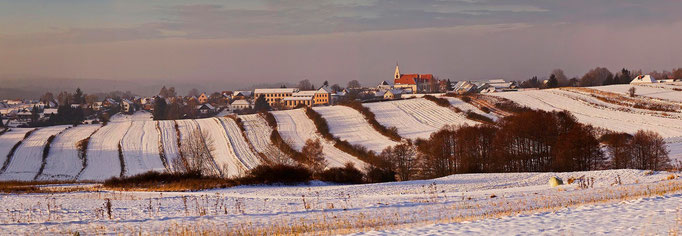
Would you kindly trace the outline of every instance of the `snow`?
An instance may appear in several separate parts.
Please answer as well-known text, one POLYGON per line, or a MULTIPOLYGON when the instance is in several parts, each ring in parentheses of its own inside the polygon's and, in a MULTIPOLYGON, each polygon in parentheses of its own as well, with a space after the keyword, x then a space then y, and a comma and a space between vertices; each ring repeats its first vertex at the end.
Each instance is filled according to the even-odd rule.
POLYGON ((682 83, 673 83, 669 84, 661 83, 655 84, 625 84, 602 86, 591 87, 589 88, 610 92, 617 93, 625 95, 629 95, 628 91, 631 87, 635 87, 635 93, 637 96, 641 96, 664 100, 672 101, 677 102, 682 102, 682 91, 676 91, 672 88, 682 89, 682 83), (674 85, 677 84, 678 86, 674 85))
POLYGON ((35 131, 26 139, 25 139, 17 149, 11 159, 7 168, 0 176, 0 180, 15 180, 30 181, 36 178, 43 162, 43 154, 44 148, 50 136, 56 135, 70 126, 63 125, 61 126, 54 126, 42 128, 35 131))
POLYGON ((682 136, 682 122, 678 119, 654 116, 649 114, 626 112, 618 110, 616 105, 608 104, 602 104, 614 108, 612 109, 604 109, 604 107, 598 107, 581 100, 575 99, 576 93, 554 89, 548 89, 546 90, 534 90, 518 92, 511 92, 495 93, 491 95, 509 99, 523 106, 527 106, 534 109, 553 111, 566 110, 572 113, 580 122, 607 129, 620 132, 624 132, 633 134, 639 130, 651 130, 657 132, 665 138, 682 136))
POLYGON ((355 157, 336 148, 333 142, 327 140, 318 133, 317 129, 312 120, 308 118, 303 109, 297 109, 293 110, 279 111, 272 112, 277 121, 278 131, 285 142, 286 141, 295 149, 300 151, 303 147, 307 139, 319 139, 323 147, 323 153, 329 167, 342 167, 349 162, 354 164, 356 168, 361 169, 365 168, 365 163, 355 157))
MULTIPOLYGON (((369 235, 478 234, 488 235, 517 234, 611 234, 622 235, 645 234, 667 234, 672 227, 679 227, 680 204, 682 197, 679 190, 660 196, 642 196, 621 200, 607 200, 621 195, 643 192, 663 186, 682 186, 682 180, 662 180, 671 173, 634 170, 608 170, 600 171, 557 173, 515 173, 454 175, 436 179, 360 185, 336 185, 313 181, 310 185, 286 186, 244 186, 195 192, 120 192, 108 191, 47 194, 26 194, 0 195, 0 234, 89 234, 160 234, 190 230, 199 234, 228 234, 239 229, 256 232, 278 232, 267 230, 287 229, 304 225, 306 231, 315 227, 337 226, 352 228, 338 233, 374 230, 373 223, 386 223, 388 228, 364 233, 369 235), (546 183, 551 175, 564 178, 583 176, 594 179, 594 188, 581 189, 575 184, 551 187, 546 183), (109 219, 104 206, 107 198, 111 200, 113 214, 109 219), (622 185, 611 185, 618 176, 622 181, 622 185), (497 212, 502 213, 501 218, 496 217, 497 212)), ((315 234, 336 234, 323 229, 317 232, 299 232, 315 234)), ((62 189, 69 186, 57 185, 62 189)))
POLYGON ((381 134, 372 127, 366 120, 363 115, 354 109, 346 106, 329 106, 325 107, 318 107, 312 108, 317 112, 327 121, 330 133, 339 139, 347 141, 354 145, 360 145, 365 147, 374 152, 379 153, 389 146, 397 145, 398 143, 381 134))
POLYGON ((469 111, 485 116, 493 120, 494 121, 498 119, 498 117, 491 113, 486 113, 482 111, 475 106, 465 102, 457 98, 451 97, 441 97, 446 99, 450 102, 451 106, 458 108, 464 112, 469 111))
POLYGON ((412 139, 422 138, 427 140, 431 134, 441 129, 446 125, 476 125, 478 122, 467 119, 464 114, 459 114, 450 109, 439 106, 435 103, 422 98, 402 100, 395 101, 370 103, 362 104, 369 108, 376 116, 378 122, 387 127, 396 127, 400 135, 405 138, 412 139))
POLYGON ((278 157, 282 157, 289 158, 282 152, 271 142, 270 137, 272 130, 272 128, 268 125, 266 120, 262 116, 255 114, 251 115, 243 115, 239 116, 243 123, 248 140, 253 146, 256 151, 263 154, 268 158, 272 159, 278 157))
POLYGON ((131 176, 151 171, 164 172, 165 168, 162 161, 159 153, 161 143, 159 139, 159 133, 156 127, 156 122, 152 121, 133 121, 128 131, 122 139, 121 142, 125 166, 124 174, 127 176, 131 176))
POLYGON ((88 137, 99 128, 102 127, 99 125, 81 125, 67 129, 54 139, 50 149, 42 175, 39 176, 38 180, 70 180, 75 179, 77 175, 83 168, 83 162, 79 157, 79 151, 77 147, 78 142, 88 137))
POLYGON ((223 126, 218 119, 212 118, 200 119, 196 120, 203 135, 206 143, 210 148, 212 156, 218 169, 219 169, 224 176, 238 176, 245 173, 246 169, 241 164, 238 160, 223 126))
POLYGON ((395 230, 373 231, 354 235, 563 235, 567 234, 574 235, 662 235, 669 234, 671 230, 679 229, 682 194, 676 194, 662 197, 652 197, 609 204, 585 206, 561 209, 555 212, 545 212, 471 222, 436 224, 418 227, 395 230))
POLYGON ((0 136, 0 165, 5 164, 7 156, 11 150, 16 144, 18 142, 24 139, 25 135, 30 131, 34 129, 30 128, 12 128, 0 136))
POLYGON ((124 119, 112 119, 112 120, 106 125, 101 128, 91 136, 86 155, 86 167, 79 176, 79 180, 98 180, 100 181, 108 179, 112 177, 121 177, 121 161, 119 157, 119 144, 131 126, 132 122, 124 119))
POLYGON ((229 139, 233 149, 240 164, 247 169, 251 169, 263 163, 258 155, 254 151, 251 147, 248 142, 244 137, 241 130, 234 120, 230 118, 223 118, 217 118, 223 126, 229 139))
POLYGON ((164 152, 166 158, 166 162, 172 171, 174 160, 178 159, 180 156, 178 145, 178 136, 177 132, 175 128, 175 122, 170 120, 165 120, 163 121, 158 121, 159 130, 161 135, 161 140, 164 152))

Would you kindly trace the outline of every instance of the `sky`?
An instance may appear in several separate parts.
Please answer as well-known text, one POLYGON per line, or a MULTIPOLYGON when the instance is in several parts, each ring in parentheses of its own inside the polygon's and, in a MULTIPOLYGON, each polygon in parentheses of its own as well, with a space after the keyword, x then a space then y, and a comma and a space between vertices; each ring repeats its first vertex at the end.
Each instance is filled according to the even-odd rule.
POLYGON ((306 79, 319 84, 326 80, 344 85, 351 80, 358 80, 367 86, 391 79, 397 62, 402 73, 431 73, 442 79, 471 80, 502 78, 510 80, 523 80, 533 76, 546 77, 555 68, 562 68, 568 76, 580 76, 592 68, 599 66, 615 71, 623 68, 662 71, 682 66, 682 2, 670 0, 635 1, 631 0, 349 0, 341 1, 319 0, 276 1, 272 0, 186 1, 173 0, 157 1, 71 0, 54 1, 24 0, 0 0, 0 79, 43 78, 105 79, 109 80, 208 83, 226 87, 243 87, 259 83, 294 82, 306 79))

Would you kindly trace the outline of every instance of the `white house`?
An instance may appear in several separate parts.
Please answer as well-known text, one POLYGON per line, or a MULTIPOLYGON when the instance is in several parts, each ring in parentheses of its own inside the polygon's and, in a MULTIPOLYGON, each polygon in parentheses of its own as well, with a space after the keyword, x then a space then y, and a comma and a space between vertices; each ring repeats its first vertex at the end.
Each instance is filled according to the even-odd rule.
POLYGON ((130 101, 126 99, 123 99, 121 103, 122 105, 122 111, 127 113, 135 111, 134 110, 134 106, 133 102, 130 101))
POLYGON ((630 82, 630 84, 634 84, 649 83, 658 83, 656 79, 649 75, 640 75, 638 76, 630 82))
POLYGON ((243 99, 241 100, 237 100, 232 103, 231 106, 233 110, 237 110, 248 109, 252 108, 252 105, 250 101, 243 99))

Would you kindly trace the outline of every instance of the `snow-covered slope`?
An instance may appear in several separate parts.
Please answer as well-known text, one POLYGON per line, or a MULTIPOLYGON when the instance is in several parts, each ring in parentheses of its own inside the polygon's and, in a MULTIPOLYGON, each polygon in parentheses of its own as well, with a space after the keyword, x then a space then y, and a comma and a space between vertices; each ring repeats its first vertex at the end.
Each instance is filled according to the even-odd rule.
POLYGON ((651 130, 657 132, 666 138, 682 136, 682 120, 655 116, 647 114, 634 113, 619 111, 617 105, 608 105, 615 107, 612 109, 594 106, 586 102, 578 100, 566 95, 572 92, 553 89, 546 90, 533 90, 518 92, 514 92, 492 93, 491 95, 509 99, 523 106, 527 106, 531 108, 550 111, 561 110, 566 110, 571 112, 580 122, 607 129, 621 132, 634 133, 640 130, 651 130))
POLYGON ((207 145, 212 146, 211 151, 211 155, 223 175, 228 176, 239 176, 246 172, 246 168, 242 164, 236 156, 235 152, 226 132, 221 123, 217 118, 208 118, 206 119, 200 119, 196 120, 203 135, 207 145))
POLYGON ((293 148, 300 151, 305 144, 306 140, 311 139, 319 139, 323 146, 323 152, 326 160, 329 167, 341 167, 350 162, 360 169, 365 168, 365 163, 355 157, 336 148, 333 143, 323 138, 317 131, 317 129, 312 120, 310 120, 302 109, 296 109, 294 110, 278 111, 272 112, 277 121, 279 133, 285 141, 290 143, 293 148))
POLYGON ((635 84, 637 85, 625 84, 589 87, 589 88, 610 92, 617 93, 625 95, 630 94, 628 90, 632 87, 636 88, 635 89, 635 93, 637 96, 641 96, 664 100, 676 102, 682 102, 682 91, 677 91, 673 90, 674 88, 678 89, 682 89, 682 83, 669 83, 671 84, 662 83, 660 84, 635 84))
POLYGON ((387 147, 396 145, 398 143, 391 140, 377 131, 369 125, 362 114, 352 108, 344 106, 328 106, 326 107, 315 107, 314 110, 320 114, 327 121, 330 131, 333 135, 354 145, 360 145, 365 147, 374 152, 379 153, 387 147))
POLYGON ((271 141, 270 137, 272 129, 267 122, 262 116, 256 114, 254 115, 243 115, 239 116, 242 120, 248 140, 253 146, 256 151, 264 154, 268 158, 273 161, 285 160, 289 157, 278 149, 271 141))
POLYGON ((23 140, 26 134, 30 131, 35 129, 29 128, 13 128, 1 135, 0 136, 0 168, 6 162, 7 156, 11 150, 19 141, 23 140))
POLYGON ((163 121, 158 121, 158 125, 161 136, 160 138, 164 152, 164 153, 168 167, 172 170, 174 161, 181 156, 179 156, 178 141, 178 136, 177 132, 175 128, 175 121, 169 120, 165 120, 163 121))
POLYGON ((121 167, 121 161, 119 157, 119 144, 129 129, 132 123, 131 121, 120 120, 118 121, 112 121, 98 130, 91 138, 88 147, 86 158, 87 165, 79 177, 80 180, 105 180, 112 177, 118 177, 122 174, 121 167))
POLYGON ((34 180, 38 173, 43 162, 43 154, 44 148, 50 136, 56 135, 68 127, 63 125, 64 126, 56 126, 41 128, 35 131, 26 139, 22 143, 18 148, 12 157, 7 168, 0 176, 0 180, 16 180, 29 181, 34 180))
POLYGON ((470 111, 487 117, 493 120, 494 121, 498 119, 498 117, 491 113, 486 113, 477 108, 477 107, 463 101, 457 98, 449 97, 441 97, 446 99, 450 102, 451 106, 458 108, 464 112, 470 111))
POLYGON ((133 121, 130 128, 121 141, 122 148, 125 166, 124 174, 127 176, 131 176, 150 171, 164 172, 165 169, 159 153, 161 143, 159 139, 159 134, 154 121, 133 121))
POLYGON ((232 147, 235 152, 236 156, 235 156, 243 167, 247 169, 251 169, 263 163, 263 162, 250 146, 248 142, 244 137, 241 130, 234 120, 229 118, 221 117, 222 118, 217 118, 223 126, 232 147))
POLYGON ((69 180, 74 179, 83 167, 83 160, 80 159, 77 144, 80 141, 88 137, 100 127, 100 125, 80 125, 66 130, 56 137, 51 145, 49 154, 46 160, 46 164, 42 174, 37 178, 40 180, 69 180))
POLYGON ((389 127, 396 127, 399 133, 402 137, 411 139, 422 138, 426 139, 434 132, 439 130, 446 125, 474 125, 478 123, 474 121, 467 119, 464 114, 459 114, 450 109, 439 106, 435 103, 422 98, 384 102, 368 103, 362 104, 371 110, 376 116, 377 121, 383 125, 389 127))

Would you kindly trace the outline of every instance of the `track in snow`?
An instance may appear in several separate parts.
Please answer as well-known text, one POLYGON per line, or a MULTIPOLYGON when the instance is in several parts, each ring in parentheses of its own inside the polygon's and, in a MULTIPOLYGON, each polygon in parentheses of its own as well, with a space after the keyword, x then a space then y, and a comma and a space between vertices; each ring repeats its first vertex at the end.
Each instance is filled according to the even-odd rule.
POLYGON ((31 128, 11 128, 10 130, 0 136, 0 168, 6 162, 7 156, 11 150, 18 142, 23 140, 26 134, 27 133, 35 129, 31 128))
POLYGON ((316 127, 312 121, 308 118, 303 109, 297 109, 293 110, 279 111, 272 112, 276 119, 278 124, 278 130, 283 139, 291 144, 293 148, 300 151, 305 144, 306 140, 311 139, 319 139, 323 146, 323 153, 328 163, 328 167, 341 167, 350 162, 354 164, 356 168, 363 169, 366 165, 365 163, 353 156, 336 148, 333 143, 323 138, 317 131, 316 127))
POLYGON ((100 127, 100 125, 80 125, 66 130, 55 138, 51 146, 49 154, 46 160, 46 164, 42 174, 38 178, 38 180, 74 180, 83 167, 83 162, 79 156, 79 151, 77 147, 78 142, 88 137, 100 127))
POLYGON ((112 121, 93 134, 90 140, 87 152, 87 165, 79 177, 80 180, 105 180, 114 177, 120 177, 121 171, 121 164, 118 151, 118 146, 122 139, 130 128, 132 121, 112 121))
POLYGON ((427 139, 434 132, 438 131, 446 125, 474 125, 479 123, 468 119, 462 114, 459 114, 447 108, 439 106, 435 103, 422 98, 402 100, 384 102, 368 103, 363 103, 363 105, 369 108, 376 116, 377 121, 383 125, 389 127, 396 127, 400 135, 405 138, 412 139, 420 138, 427 139))
POLYGON ((236 156, 236 154, 224 128, 221 123, 217 118, 208 118, 204 119, 196 119, 200 129, 205 136, 204 140, 210 140, 208 145, 212 145, 213 146, 211 154, 216 164, 216 165, 224 176, 239 176, 245 173, 247 169, 236 156))
POLYGON ((161 159, 159 151, 159 147, 160 143, 158 130, 157 130, 155 121, 133 121, 131 127, 122 139, 121 143, 126 170, 124 172, 126 176, 132 176, 150 171, 165 172, 165 168, 161 159))
POLYGON ((290 158, 282 152, 271 142, 270 137, 272 129, 268 124, 266 120, 262 116, 255 114, 251 115, 243 115, 239 116, 244 126, 246 135, 249 141, 253 146, 256 151, 263 154, 268 158, 273 161, 278 161, 281 159, 286 160, 290 158))
POLYGON ((254 151, 250 146, 248 142, 244 137, 241 130, 234 120, 228 118, 222 117, 217 119, 221 122, 234 151, 235 151, 236 157, 244 168, 251 169, 263 163, 260 157, 254 151))
POLYGON ((178 135, 175 128, 175 122, 171 120, 165 120, 161 121, 158 121, 158 125, 160 133, 160 140, 162 144, 167 165, 170 170, 173 170, 173 164, 180 156, 178 144, 178 135))
POLYGON ((326 107, 314 107, 313 109, 321 115, 328 123, 330 133, 339 139, 347 141, 354 145, 361 145, 376 153, 381 153, 385 148, 399 144, 375 130, 366 120, 363 115, 354 109, 346 106, 328 106, 326 107))
POLYGON ((7 168, 0 176, 0 180, 9 180, 32 181, 38 173, 43 162, 43 154, 44 148, 50 136, 56 135, 70 126, 65 125, 60 126, 54 126, 42 128, 35 131, 25 140, 22 143, 17 149, 9 163, 7 168))

